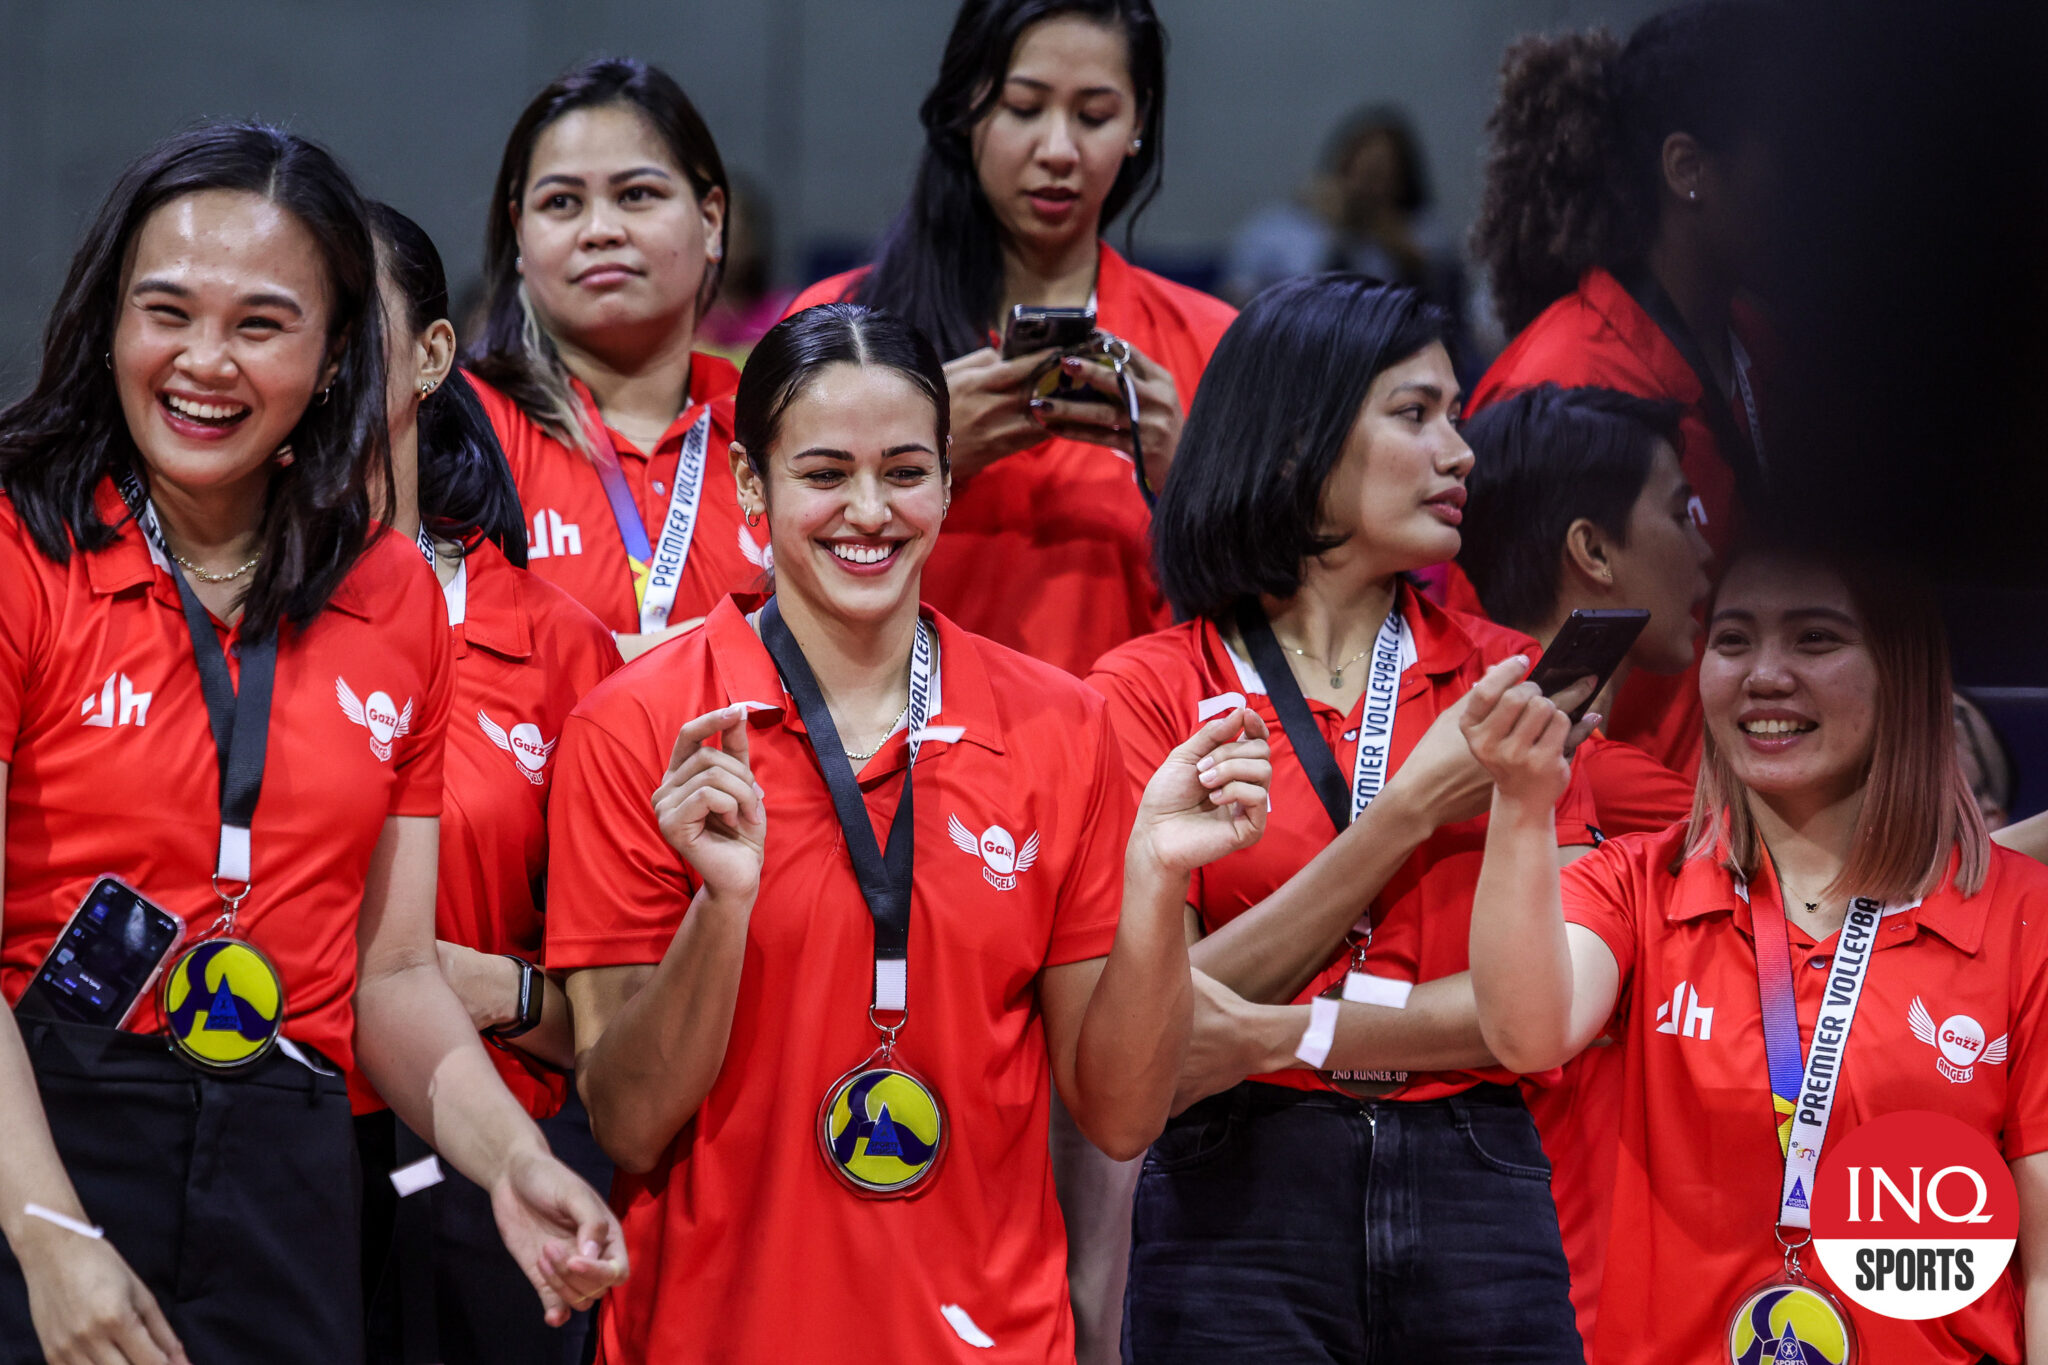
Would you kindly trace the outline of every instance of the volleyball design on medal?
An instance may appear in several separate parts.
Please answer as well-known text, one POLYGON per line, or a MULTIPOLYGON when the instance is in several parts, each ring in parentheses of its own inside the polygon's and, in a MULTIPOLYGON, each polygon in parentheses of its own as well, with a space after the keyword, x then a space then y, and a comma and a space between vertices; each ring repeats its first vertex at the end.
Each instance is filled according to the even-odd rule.
POLYGON ((819 1112, 818 1137, 821 1153, 836 1175, 857 1192, 876 1197, 894 1197, 909 1194, 933 1174, 943 1153, 946 1139, 945 1111, 935 1092, 914 1074, 895 1066, 863 1064, 832 1085, 819 1112))
POLYGON ((211 1070, 233 1070, 261 1060, 280 1036, 284 1002, 281 979, 269 959, 253 945, 236 938, 216 938, 199 944, 182 954, 164 978, 159 1003, 174 1048, 189 1061, 211 1070))
POLYGON ((1731 1318, 1729 1333, 1729 1358, 1733 1365, 1849 1365, 1853 1354, 1854 1330, 1846 1314, 1823 1293, 1805 1284, 1776 1280, 1746 1295, 1731 1318))

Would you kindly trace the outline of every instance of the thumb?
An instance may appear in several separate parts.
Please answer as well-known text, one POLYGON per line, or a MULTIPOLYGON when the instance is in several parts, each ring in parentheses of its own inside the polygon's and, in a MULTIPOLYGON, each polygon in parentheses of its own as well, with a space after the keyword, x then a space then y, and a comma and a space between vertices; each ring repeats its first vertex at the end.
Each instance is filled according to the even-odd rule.
POLYGON ((734 717, 721 733, 721 748, 728 754, 743 764, 750 765, 750 754, 748 728, 749 709, 744 703, 736 703, 733 707, 734 717))

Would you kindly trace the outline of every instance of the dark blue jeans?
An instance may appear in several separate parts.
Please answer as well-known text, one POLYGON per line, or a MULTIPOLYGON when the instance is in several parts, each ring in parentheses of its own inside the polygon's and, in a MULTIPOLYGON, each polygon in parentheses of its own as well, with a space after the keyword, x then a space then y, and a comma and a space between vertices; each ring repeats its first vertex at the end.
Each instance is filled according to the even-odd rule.
POLYGON ((1427 1360, 1432 1365, 1581 1365, 1582 1357, 1545 1158, 1531 1118, 1513 1088, 1486 1085, 1452 1099, 1409 1103, 1365 1100, 1248 1082, 1194 1106, 1169 1125, 1145 1161, 1137 1191, 1123 1339, 1124 1360, 1132 1365, 1202 1365, 1206 1362, 1338 1363, 1359 1365, 1427 1360))

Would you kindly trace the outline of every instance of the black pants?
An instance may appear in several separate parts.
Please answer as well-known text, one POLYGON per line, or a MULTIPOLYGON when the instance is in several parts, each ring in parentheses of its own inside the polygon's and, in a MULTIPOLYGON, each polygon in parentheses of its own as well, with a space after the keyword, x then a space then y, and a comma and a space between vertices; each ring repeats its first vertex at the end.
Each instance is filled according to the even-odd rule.
MULTIPOLYGON (((387 1173, 430 1154, 428 1145, 387 1111, 358 1119, 364 1183, 364 1284, 368 1306, 368 1354, 371 1365, 577 1365, 593 1357, 592 1311, 578 1312, 560 1329, 547 1326, 537 1292, 503 1246, 488 1192, 442 1162, 444 1182, 398 1200, 387 1173)), ((612 1168, 590 1135, 587 1117, 573 1089, 562 1112, 540 1125, 554 1153, 601 1193, 608 1192, 612 1168)))
POLYGON ((1282 1365, 1371 1365, 1422 1360, 1434 1365, 1582 1365, 1546 1158, 1517 1090, 1490 1084, 1438 1102, 1377 1102, 1248 1082, 1192 1107, 1168 1126, 1144 1163, 1138 1183, 1123 1338, 1124 1360, 1142 1365, 1223 1365, 1252 1360, 1282 1365))
MULTIPOLYGON (((87 1215, 152 1292, 191 1359, 213 1365, 357 1361, 362 1352, 358 1256, 358 1179, 348 1098, 340 1076, 320 1075, 277 1051, 234 1080, 202 1075, 174 1058, 163 1039, 17 1015, 55 1142, 87 1215)), ((32 1325, 21 1267, 0 1242, 0 1365, 40 1365, 44 1359, 32 1325)))

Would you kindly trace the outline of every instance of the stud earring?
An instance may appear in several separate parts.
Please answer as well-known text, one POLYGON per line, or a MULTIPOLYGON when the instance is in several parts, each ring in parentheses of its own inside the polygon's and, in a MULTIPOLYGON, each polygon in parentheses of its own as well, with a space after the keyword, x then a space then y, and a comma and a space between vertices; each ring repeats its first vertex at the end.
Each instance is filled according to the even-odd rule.
POLYGON ((422 399, 431 395, 435 390, 437 386, 432 383, 421 383, 419 392, 422 399))
POLYGON ((1698 199, 1698 193, 1696 189, 1688 191, 1687 200, 1695 203, 1698 199))
POLYGON ((273 454, 273 463, 280 468, 287 468, 293 463, 295 456, 290 443, 284 443, 273 454))
POLYGON ((1142 149, 1143 141, 1142 137, 1134 137, 1131 142, 1130 147, 1132 152, 1135 153, 1142 149))

